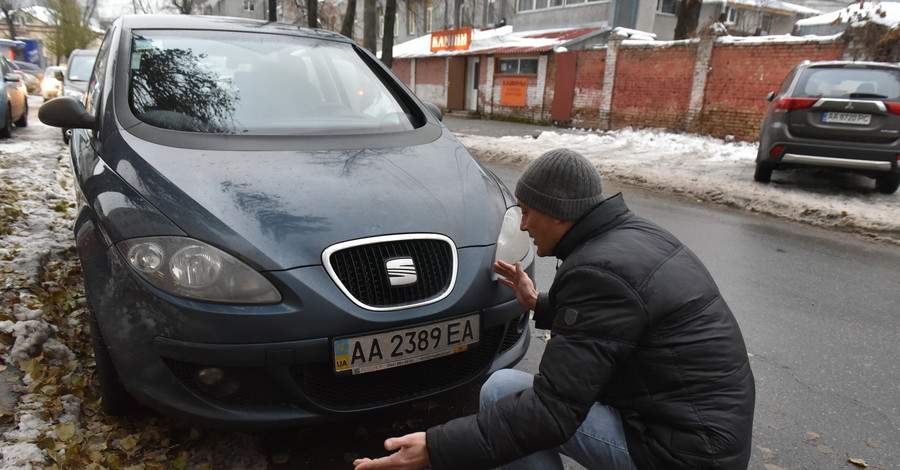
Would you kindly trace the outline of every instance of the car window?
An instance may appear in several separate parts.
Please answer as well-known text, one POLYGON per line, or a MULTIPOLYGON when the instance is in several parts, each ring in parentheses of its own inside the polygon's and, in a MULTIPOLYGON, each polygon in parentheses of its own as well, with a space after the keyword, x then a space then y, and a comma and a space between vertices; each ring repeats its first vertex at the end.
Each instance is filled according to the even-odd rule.
POLYGON ((794 96, 801 97, 851 98, 868 98, 888 100, 895 100, 900 99, 900 71, 888 69, 837 68, 809 68, 804 71, 794 96))
POLYGON ((109 59, 109 51, 111 46, 113 34, 109 33, 105 35, 94 62, 94 67, 96 72, 91 75, 91 82, 88 87, 86 93, 86 99, 87 111, 93 114, 100 104, 101 91, 106 75, 107 66, 109 59))
POLYGON ((415 128, 410 112, 405 105, 349 44, 298 37, 249 33, 206 31, 193 32, 139 31, 133 34, 130 69, 130 103, 136 118, 157 127, 192 132, 250 135, 366 134, 404 131, 415 128))
POLYGON ((94 66, 95 56, 91 55, 76 55, 71 58, 70 63, 67 64, 68 70, 68 79, 72 81, 86 81, 89 79, 94 66))

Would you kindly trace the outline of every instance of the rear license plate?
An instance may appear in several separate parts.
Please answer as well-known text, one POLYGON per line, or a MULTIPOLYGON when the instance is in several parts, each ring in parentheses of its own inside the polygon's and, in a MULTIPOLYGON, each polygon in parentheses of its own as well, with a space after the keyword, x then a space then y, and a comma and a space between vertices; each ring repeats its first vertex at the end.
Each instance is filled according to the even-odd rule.
POLYGON ((871 115, 869 114, 835 112, 825 112, 822 118, 822 122, 861 125, 868 125, 871 121, 871 115))
POLYGON ((480 333, 479 314, 427 325, 363 336, 337 339, 333 342, 334 370, 339 373, 362 374, 425 361, 464 351, 471 345, 479 341, 480 333))

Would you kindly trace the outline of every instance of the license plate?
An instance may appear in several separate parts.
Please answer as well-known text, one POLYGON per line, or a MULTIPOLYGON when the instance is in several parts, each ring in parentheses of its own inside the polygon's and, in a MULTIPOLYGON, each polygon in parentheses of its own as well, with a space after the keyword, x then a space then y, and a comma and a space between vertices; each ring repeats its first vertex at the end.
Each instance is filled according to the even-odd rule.
POLYGON ((425 361, 465 351, 473 344, 479 341, 480 331, 479 314, 427 325, 357 337, 336 339, 333 343, 334 370, 339 373, 362 374, 425 361))
POLYGON ((871 121, 871 115, 869 114, 835 112, 824 112, 822 119, 823 122, 834 123, 838 123, 860 125, 868 125, 871 121))

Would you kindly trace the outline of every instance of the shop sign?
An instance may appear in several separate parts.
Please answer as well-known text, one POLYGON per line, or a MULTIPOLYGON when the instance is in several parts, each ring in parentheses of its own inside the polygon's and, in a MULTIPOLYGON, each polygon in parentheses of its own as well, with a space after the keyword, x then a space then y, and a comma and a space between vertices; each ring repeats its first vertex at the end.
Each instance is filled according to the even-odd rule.
POLYGON ((467 50, 471 44, 472 34, 472 27, 433 32, 431 35, 431 44, 430 48, 431 52, 450 50, 467 50))
POLYGON ((501 89, 500 104, 508 106, 526 106, 527 88, 527 78, 503 78, 501 81, 501 89))

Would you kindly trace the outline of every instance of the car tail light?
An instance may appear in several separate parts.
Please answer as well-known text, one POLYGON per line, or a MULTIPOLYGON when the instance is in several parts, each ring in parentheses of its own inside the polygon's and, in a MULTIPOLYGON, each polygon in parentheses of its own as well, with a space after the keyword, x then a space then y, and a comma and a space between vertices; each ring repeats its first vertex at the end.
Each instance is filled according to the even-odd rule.
POLYGON ((884 102, 889 112, 895 114, 900 114, 900 102, 884 102))
POLYGON ((771 157, 777 157, 781 154, 784 149, 784 145, 777 145, 771 149, 769 153, 771 157))
POLYGON ((781 97, 774 101, 774 108, 776 112, 789 112, 800 109, 804 109, 812 107, 818 100, 818 98, 801 98, 781 97))

